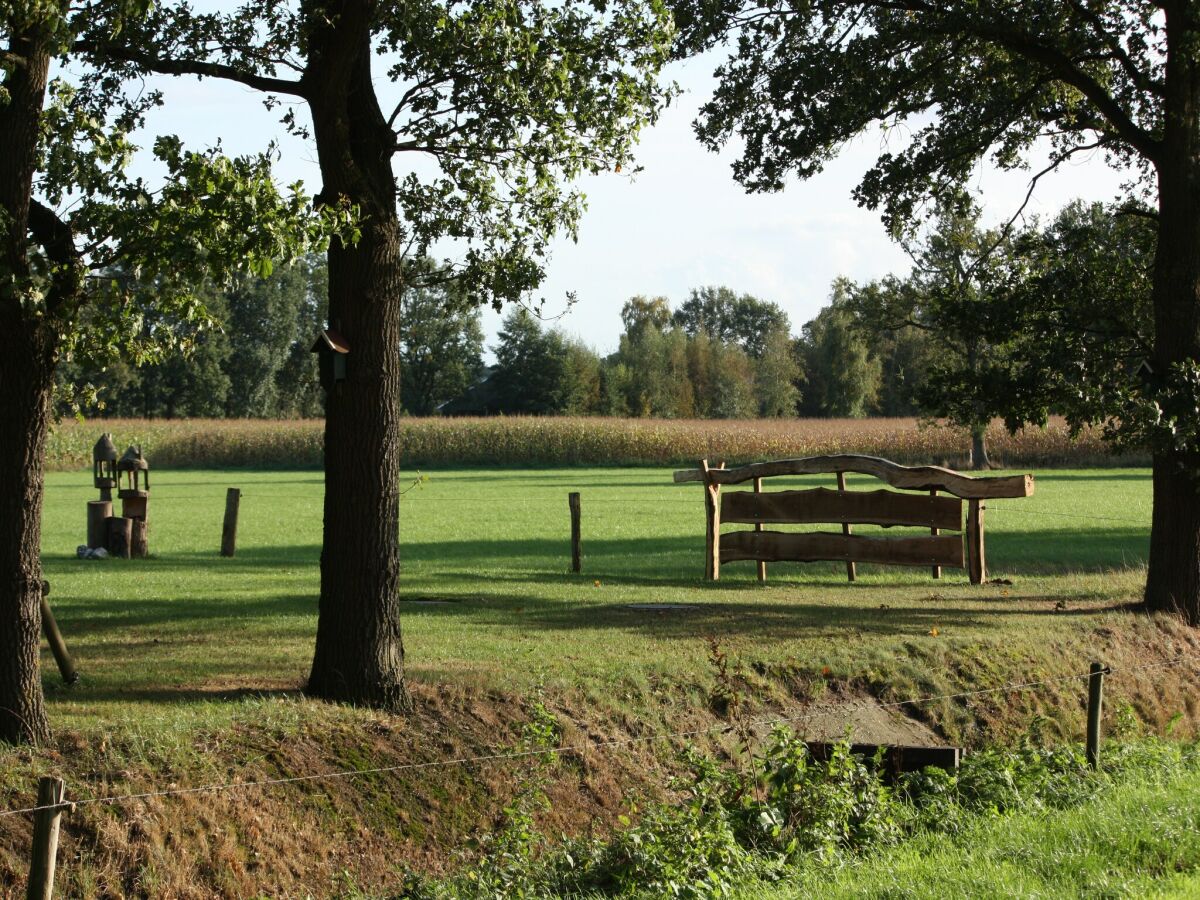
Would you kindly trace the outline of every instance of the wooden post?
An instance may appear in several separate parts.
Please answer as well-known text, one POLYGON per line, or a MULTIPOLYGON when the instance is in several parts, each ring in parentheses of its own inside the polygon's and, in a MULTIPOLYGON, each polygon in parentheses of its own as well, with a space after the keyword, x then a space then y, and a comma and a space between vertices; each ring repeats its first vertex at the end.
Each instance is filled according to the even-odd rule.
POLYGON ((132 532, 132 519, 124 517, 111 517, 106 520, 108 524, 108 537, 107 544, 110 555, 127 559, 131 558, 132 532))
MULTIPOLYGON (((759 582, 765 582, 766 578, 767 566, 766 562, 762 560, 757 560, 757 574, 759 582)), ((755 493, 762 493, 762 478, 757 476, 754 480, 754 489, 755 493)), ((755 524, 754 530, 757 532, 763 531, 763 524, 760 522, 755 524)))
POLYGON ((568 496, 571 524, 571 562, 572 572, 577 573, 581 572, 581 505, 579 492, 570 492, 568 496))
POLYGON ((61 817, 64 808, 65 786, 62 778, 44 777, 39 780, 37 807, 51 807, 35 813, 32 854, 26 900, 48 900, 52 897, 61 817))
POLYGON ((986 565, 984 547, 984 513, 985 507, 982 501, 974 499, 968 501, 967 542, 967 549, 970 583, 975 584, 982 584, 986 579, 986 565))
MULTIPOLYGON (((848 560, 846 564, 847 575, 850 582, 856 581, 856 562, 848 560)), ((845 492, 846 488, 845 475, 844 471, 837 471, 837 480, 839 492, 845 492)), ((842 522, 842 531, 844 535, 852 535, 852 528, 849 523, 842 522)))
POLYGON ((227 492, 220 555, 224 557, 234 557, 236 550, 237 524, 240 502, 240 488, 228 488, 227 492))
POLYGON ((43 580, 40 606, 43 632, 51 649, 62 678, 67 685, 74 684, 79 678, 71 657, 46 598, 50 591, 49 582, 43 580))
MULTIPOLYGON (((936 565, 931 568, 932 577, 935 579, 940 579, 941 575, 941 567, 936 565)), ((940 533, 940 529, 935 526, 930 529, 931 536, 938 536, 940 533)), ((929 490, 930 497, 937 497, 938 492, 936 488, 929 490)))
POLYGON ((1110 670, 1100 662, 1093 662, 1090 667, 1087 712, 1086 754, 1088 765, 1094 770, 1099 769, 1100 743, 1100 728, 1103 694, 1103 677, 1110 670))
MULTIPOLYGON (((705 479, 706 543, 705 578, 709 580, 719 580, 720 568, 720 485, 713 482, 709 474, 711 470, 707 458, 699 463, 705 479)), ((716 468, 724 468, 724 463, 720 463, 716 468)))
POLYGON ((133 518, 131 532, 131 558, 145 558, 148 554, 148 527, 146 518, 133 518))
POLYGON ((87 503, 87 546, 92 549, 107 547, 107 527, 106 520, 112 516, 112 500, 94 500, 87 503))

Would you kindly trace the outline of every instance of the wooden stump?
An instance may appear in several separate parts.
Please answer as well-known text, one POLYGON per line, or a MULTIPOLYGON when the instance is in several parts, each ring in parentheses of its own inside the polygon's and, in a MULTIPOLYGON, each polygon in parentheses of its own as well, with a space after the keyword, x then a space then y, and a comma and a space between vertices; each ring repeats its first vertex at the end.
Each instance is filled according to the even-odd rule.
POLYGON ((111 500, 94 500, 87 503, 87 546, 92 549, 105 547, 107 543, 107 519, 112 517, 113 506, 111 500))
POLYGON ((145 558, 148 554, 148 525, 145 518, 135 518, 130 520, 132 524, 131 535, 130 552, 131 558, 145 558))
POLYGON ((581 572, 581 503, 580 492, 570 492, 568 496, 571 521, 571 540, 572 572, 577 573, 581 572))
POLYGON ((968 504, 967 531, 966 535, 969 560, 969 576, 971 584, 981 584, 985 582, 987 577, 984 544, 984 514, 985 506, 982 501, 971 499, 968 504))
POLYGON ((131 558, 133 520, 125 517, 111 517, 107 519, 108 527, 107 549, 110 555, 127 559, 131 558))
POLYGON ((227 488, 226 505, 223 526, 220 555, 224 557, 233 557, 236 551, 237 525, 240 503, 240 488, 227 488))

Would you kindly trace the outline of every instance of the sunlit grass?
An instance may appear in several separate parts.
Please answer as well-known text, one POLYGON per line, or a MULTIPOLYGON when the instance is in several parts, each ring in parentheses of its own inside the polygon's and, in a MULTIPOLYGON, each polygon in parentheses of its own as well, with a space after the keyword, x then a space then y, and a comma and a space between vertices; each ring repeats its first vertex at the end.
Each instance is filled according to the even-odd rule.
MULTIPOLYGON (((860 568, 860 581, 848 585, 841 564, 771 565, 766 586, 756 583, 753 563, 728 564, 718 585, 702 582, 703 517, 700 487, 672 484, 668 469, 438 470, 401 500, 403 623, 409 673, 414 681, 521 692, 539 684, 619 703, 665 685, 685 691, 709 681, 706 636, 715 636, 740 665, 758 672, 826 672, 827 676, 883 686, 897 698, 1014 673, 1055 672, 1105 648, 1108 625, 1154 637, 1156 625, 1118 609, 1139 594, 1148 536, 1150 477, 1144 470, 1040 472, 1033 498, 992 502, 986 517, 990 574, 1014 582, 974 587, 955 569, 935 582, 924 569, 860 568), (567 492, 582 493, 584 573, 570 575, 567 492), (650 612, 627 607, 644 603, 686 605, 689 610, 650 612)), ((299 689, 307 673, 315 630, 323 482, 318 473, 155 471, 150 506, 150 560, 86 562, 73 556, 85 533, 85 502, 94 496, 86 473, 53 473, 48 481, 43 545, 54 608, 84 677, 78 686, 63 689, 47 655, 44 677, 57 723, 87 730, 125 721, 194 723, 221 720, 233 696, 299 689), (243 489, 237 557, 224 560, 218 552, 226 486, 243 489)), ((850 479, 851 488, 877 485, 866 477, 850 479)), ((783 484, 820 484, 830 479, 804 478, 783 484)))

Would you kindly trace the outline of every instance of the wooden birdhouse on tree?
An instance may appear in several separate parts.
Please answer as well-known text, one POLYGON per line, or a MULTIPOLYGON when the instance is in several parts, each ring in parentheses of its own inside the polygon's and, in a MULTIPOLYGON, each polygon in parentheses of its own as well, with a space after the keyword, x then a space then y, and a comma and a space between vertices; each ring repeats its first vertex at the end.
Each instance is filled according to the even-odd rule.
POLYGON ((335 383, 345 380, 347 371, 347 358, 350 352, 347 341, 336 331, 330 328, 321 331, 310 351, 319 355, 319 374, 321 385, 327 391, 331 390, 335 383))
POLYGON ((118 495, 122 502, 122 513, 124 517, 145 519, 147 515, 149 488, 149 467, 147 461, 143 458, 140 446, 130 446, 117 463, 118 484, 118 495))
POLYGON ((100 492, 100 501, 111 501, 112 497, 111 491, 117 484, 117 476, 116 465, 118 457, 117 449, 111 438, 111 434, 105 433, 97 442, 93 449, 93 469, 94 485, 100 492))

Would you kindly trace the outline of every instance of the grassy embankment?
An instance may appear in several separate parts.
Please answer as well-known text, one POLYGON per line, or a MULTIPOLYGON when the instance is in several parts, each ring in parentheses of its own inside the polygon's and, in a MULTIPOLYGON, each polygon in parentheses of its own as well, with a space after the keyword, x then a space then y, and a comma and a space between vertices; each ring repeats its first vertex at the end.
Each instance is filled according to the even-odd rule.
MULTIPOLYGON (((0 796, 6 809, 27 800, 36 774, 63 771, 75 797, 454 758, 515 746, 539 687, 569 745, 719 724, 707 637, 716 637, 757 711, 792 715, 810 702, 939 694, 1076 673, 1097 657, 1118 669, 1109 684, 1110 715, 1126 704, 1155 731, 1183 715, 1177 734, 1194 732, 1196 711, 1190 680, 1175 670, 1135 672, 1134 668, 1197 644, 1187 629, 1125 609, 1141 588, 1150 503, 1149 474, 1142 470, 1040 471, 1034 498, 990 504, 988 546, 992 574, 1014 582, 972 588, 958 571, 935 583, 923 570, 864 570, 852 586, 838 565, 773 566, 766 586, 755 583, 752 564, 730 565, 719 586, 701 582, 702 505, 697 486, 673 486, 668 469, 440 470, 402 500, 403 618, 416 710, 407 718, 325 706, 300 698, 315 626, 322 488, 318 473, 166 471, 153 469, 151 560, 86 562, 73 559, 91 490, 84 472, 53 474, 48 483, 43 553, 54 606, 85 678, 72 690, 60 687, 48 656, 45 679, 58 740, 54 747, 2 753, 0 796), (569 576, 565 493, 583 494, 585 573, 569 576), (237 558, 216 554, 226 485, 244 489, 237 558), (686 604, 694 609, 656 612, 629 609, 628 603, 686 604)), ((65 878, 71 895, 129 893, 174 896, 290 891, 347 876, 363 886, 386 884, 403 865, 440 869, 469 836, 493 825, 521 763, 478 764, 273 788, 258 795, 155 799, 121 807, 84 806, 67 822, 65 878)), ((544 827, 577 832, 612 822, 629 799, 658 792, 673 764, 668 742, 647 742, 565 763, 558 770, 544 827)), ((1082 683, 1061 680, 1042 689, 910 707, 911 714, 950 739, 971 744, 1010 739, 1038 717, 1050 741, 1074 739, 1082 732, 1082 683)), ((0 882, 16 878, 28 840, 24 820, 0 819, 0 882)))

